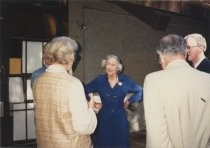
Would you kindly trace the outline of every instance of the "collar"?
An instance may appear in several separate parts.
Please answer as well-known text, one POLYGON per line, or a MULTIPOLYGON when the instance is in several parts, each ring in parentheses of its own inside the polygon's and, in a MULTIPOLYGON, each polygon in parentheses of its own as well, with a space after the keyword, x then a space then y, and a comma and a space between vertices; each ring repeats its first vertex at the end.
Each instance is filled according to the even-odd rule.
POLYGON ((185 60, 181 59, 176 59, 178 60, 175 60, 171 62, 167 65, 165 69, 167 69, 165 70, 169 69, 182 66, 188 66, 186 65, 190 66, 189 65, 185 60))
POLYGON ((47 72, 58 73, 63 72, 67 73, 67 72, 63 66, 61 65, 52 65, 48 66, 46 70, 47 72))
POLYGON ((205 56, 202 56, 198 62, 194 65, 194 68, 197 68, 201 62, 205 59, 205 56))

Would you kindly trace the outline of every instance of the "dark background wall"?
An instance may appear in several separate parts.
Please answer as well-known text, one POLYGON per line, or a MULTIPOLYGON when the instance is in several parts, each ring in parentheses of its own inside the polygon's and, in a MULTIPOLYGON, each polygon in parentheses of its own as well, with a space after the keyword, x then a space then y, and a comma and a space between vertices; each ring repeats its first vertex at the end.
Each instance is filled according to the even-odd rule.
MULTIPOLYGON (((115 54, 120 56, 125 66, 125 73, 127 74, 141 85, 142 85, 146 74, 161 69, 157 61, 157 56, 155 52, 155 47, 159 39, 164 35, 170 33, 175 33, 184 36, 189 33, 197 32, 202 34, 206 37, 208 37, 208 22, 200 19, 163 11, 159 11, 151 9, 146 9, 142 7, 137 8, 132 6, 126 7, 114 3, 101 1, 79 2, 69 2, 69 36, 77 40, 81 47, 81 50, 80 54, 81 58, 74 73, 74 75, 81 79, 85 84, 99 74, 104 73, 103 69, 101 67, 101 60, 108 54, 115 54), (147 16, 147 18, 142 18, 142 16, 147 16), (131 10, 135 9, 135 13, 131 10), (144 21, 150 19, 150 21, 144 21)), ((138 103, 138 108, 135 113, 128 111, 131 126, 131 131, 145 129, 143 106, 142 102, 138 103)))
MULTIPOLYGON (((1 61, 2 57, 2 38, 3 32, 2 34, 3 30, 2 28, 3 24, 3 20, 2 9, 2 3, 0 0, 0 73, 1 75, 2 67, 2 59, 1 61)), ((0 136, 1 138, 2 136, 1 128, 2 126, 2 121, 3 111, 2 100, 0 96, 0 136)), ((0 95, 1 97, 2 87, 2 82, 1 84, 2 80, 0 75, 0 95)), ((3 139, 0 138, 0 146, 2 142, 1 140, 3 139)))

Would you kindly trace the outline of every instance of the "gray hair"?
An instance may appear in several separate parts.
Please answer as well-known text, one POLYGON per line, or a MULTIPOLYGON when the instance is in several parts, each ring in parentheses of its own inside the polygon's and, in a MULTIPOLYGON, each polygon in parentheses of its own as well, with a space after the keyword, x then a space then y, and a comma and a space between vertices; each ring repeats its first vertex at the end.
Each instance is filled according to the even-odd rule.
POLYGON ((175 34, 169 34, 160 39, 159 43, 156 48, 157 53, 173 55, 179 55, 177 54, 185 56, 187 54, 187 50, 185 46, 185 43, 183 37, 180 36, 175 34))
POLYGON ((76 41, 70 38, 65 36, 60 36, 62 37, 56 37, 54 38, 48 43, 44 46, 45 50, 44 48, 45 55, 45 59, 51 64, 55 62, 59 63, 60 64, 67 64, 71 61, 74 61, 74 56, 76 51, 78 47, 76 41))
POLYGON ((194 34, 189 34, 183 38, 185 39, 183 40, 187 41, 189 38, 194 39, 197 44, 197 46, 201 47, 205 53, 207 46, 206 40, 201 34, 197 33, 192 33, 194 34))
POLYGON ((123 68, 122 62, 121 61, 119 57, 115 55, 107 55, 105 59, 102 60, 102 67, 105 68, 108 60, 112 58, 116 60, 117 62, 117 71, 118 73, 122 72, 123 68))

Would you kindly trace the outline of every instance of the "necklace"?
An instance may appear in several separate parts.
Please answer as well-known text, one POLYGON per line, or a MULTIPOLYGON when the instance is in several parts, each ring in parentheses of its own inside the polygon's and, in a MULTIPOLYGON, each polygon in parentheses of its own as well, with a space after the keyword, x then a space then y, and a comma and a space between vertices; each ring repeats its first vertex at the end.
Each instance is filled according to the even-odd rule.
POLYGON ((113 88, 115 86, 118 81, 118 76, 117 76, 113 79, 108 79, 109 82, 111 87, 113 88))

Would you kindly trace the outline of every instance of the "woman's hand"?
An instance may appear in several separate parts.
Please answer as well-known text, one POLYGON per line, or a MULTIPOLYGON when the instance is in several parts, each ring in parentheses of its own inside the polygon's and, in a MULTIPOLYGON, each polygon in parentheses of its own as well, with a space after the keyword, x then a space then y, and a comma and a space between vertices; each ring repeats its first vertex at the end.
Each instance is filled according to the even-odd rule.
POLYGON ((127 109, 130 103, 127 99, 124 103, 124 108, 127 109))

